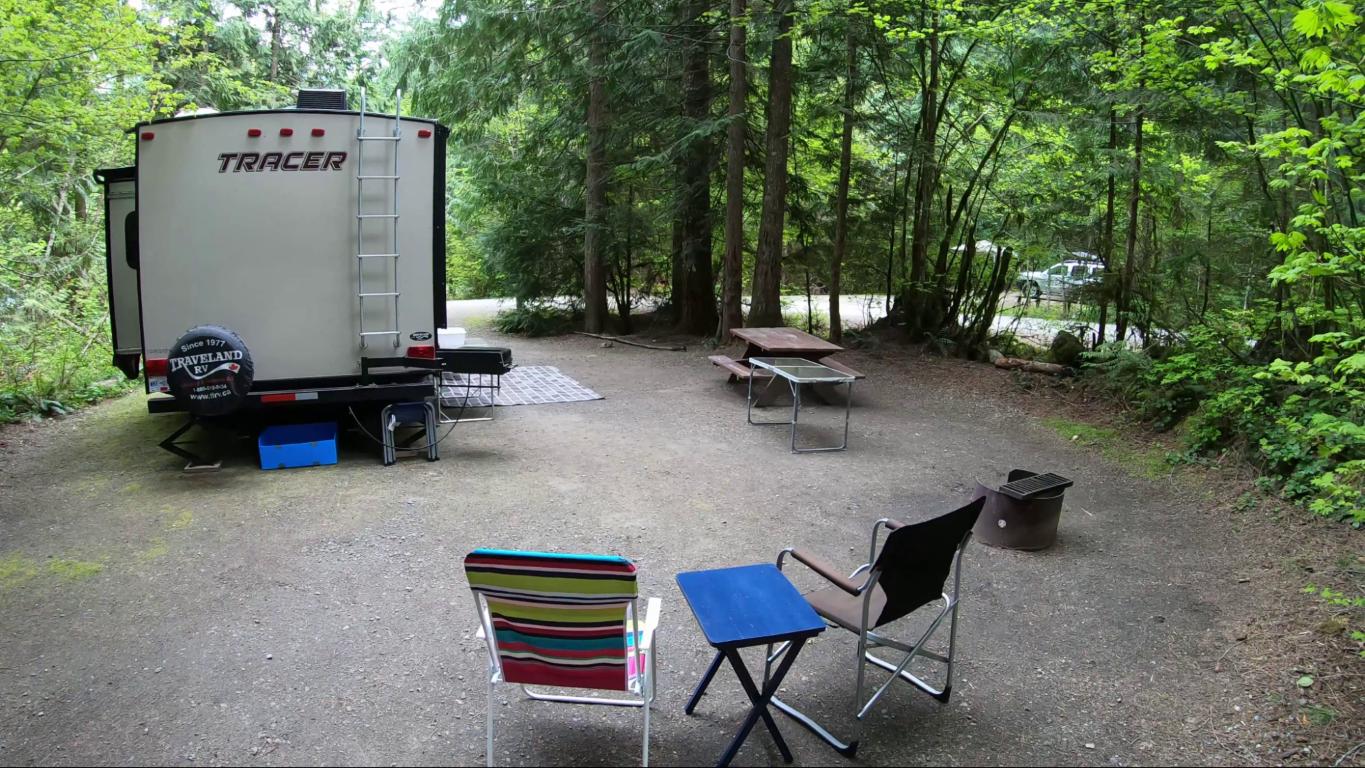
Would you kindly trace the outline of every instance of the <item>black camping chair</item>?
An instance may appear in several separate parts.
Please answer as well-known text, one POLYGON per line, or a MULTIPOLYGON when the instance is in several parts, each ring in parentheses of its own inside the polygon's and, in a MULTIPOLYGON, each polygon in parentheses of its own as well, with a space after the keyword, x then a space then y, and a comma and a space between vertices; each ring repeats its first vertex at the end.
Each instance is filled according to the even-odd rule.
MULTIPOLYGON (((873 527, 868 561, 845 578, 828 561, 797 548, 788 548, 778 556, 777 565, 780 571, 788 554, 833 585, 804 595, 808 602, 831 627, 840 627, 858 635, 856 692, 854 701, 855 729, 853 738, 845 744, 805 714, 774 696, 772 704, 825 740, 847 758, 857 751, 863 718, 896 679, 902 679, 945 703, 950 698, 961 573, 961 557, 986 499, 980 497, 965 506, 934 519, 911 525, 883 517, 873 527), (918 641, 909 644, 874 631, 942 598, 943 605, 918 641), (912 660, 921 657, 947 666, 941 690, 908 671, 912 660), (893 673, 864 703, 864 673, 868 662, 893 673), (927 642, 947 617, 950 623, 947 656, 925 649, 927 642), (871 649, 880 647, 897 650, 905 655, 895 663, 873 655, 871 649), (883 526, 889 531, 881 551, 877 553, 878 534, 883 526), (953 576, 951 593, 946 589, 950 571, 953 576)), ((786 643, 775 648, 769 646, 765 667, 765 683, 768 667, 788 649, 786 643)))

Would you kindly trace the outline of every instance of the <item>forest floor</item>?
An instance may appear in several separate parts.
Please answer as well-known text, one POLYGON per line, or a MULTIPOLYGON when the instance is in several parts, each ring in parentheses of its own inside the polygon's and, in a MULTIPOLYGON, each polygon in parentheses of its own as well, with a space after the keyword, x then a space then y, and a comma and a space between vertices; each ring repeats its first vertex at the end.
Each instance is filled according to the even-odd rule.
MULTIPOLYGON (((693 717, 681 712, 711 655, 673 580, 678 571, 771 561, 783 545, 810 546, 850 569, 864 552, 869 526, 882 515, 917 521, 955 507, 979 481, 994 482, 1018 465, 1072 476, 1058 543, 1045 552, 1020 553, 974 544, 966 551, 957 679, 948 705, 895 685, 870 717, 855 765, 1361 763, 1361 666, 1302 588, 1362 567, 1358 533, 1247 498, 1248 481, 1231 470, 1170 470, 1161 443, 1110 420, 1098 406, 1023 376, 892 346, 840 355, 869 378, 858 391, 846 453, 791 455, 784 430, 747 427, 741 393, 704 359, 708 351, 660 352, 572 337, 508 340, 520 364, 553 365, 606 397, 596 402, 500 408, 495 421, 460 425, 442 445, 439 464, 411 458, 384 469, 371 445, 349 442, 337 466, 262 473, 246 444, 215 474, 188 475, 155 445, 175 424, 146 414, 139 394, 117 399, 61 421, 4 428, 0 436, 0 761, 6 764, 431 764, 483 762, 486 660, 460 558, 479 546, 622 553, 639 563, 642 593, 665 601, 651 759, 656 765, 709 764, 729 741, 748 705, 732 675, 723 670, 693 717)), ((638 760, 638 712, 529 703, 510 688, 497 691, 498 764, 631 764, 638 760)), ((783 687, 783 697, 846 730, 852 687, 853 638, 832 629, 809 645, 783 687)), ((843 763, 811 734, 777 716, 800 765, 843 763)), ((738 755, 737 766, 781 763, 771 739, 759 727, 738 755)), ((842 420, 842 407, 812 407, 812 439, 842 420)))

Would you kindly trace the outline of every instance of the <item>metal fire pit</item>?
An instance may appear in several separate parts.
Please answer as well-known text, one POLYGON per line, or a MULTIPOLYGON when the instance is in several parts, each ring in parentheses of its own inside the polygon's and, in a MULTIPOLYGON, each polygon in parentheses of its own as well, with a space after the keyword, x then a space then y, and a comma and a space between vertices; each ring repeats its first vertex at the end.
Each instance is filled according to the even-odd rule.
POLYGON ((996 547, 1032 551, 1046 549, 1055 543, 1065 489, 1073 484, 1071 480, 1050 473, 1042 474, 1016 468, 1009 473, 1007 483, 998 489, 991 489, 978 483, 975 498, 986 497, 986 503, 974 529, 974 536, 984 543, 996 547))

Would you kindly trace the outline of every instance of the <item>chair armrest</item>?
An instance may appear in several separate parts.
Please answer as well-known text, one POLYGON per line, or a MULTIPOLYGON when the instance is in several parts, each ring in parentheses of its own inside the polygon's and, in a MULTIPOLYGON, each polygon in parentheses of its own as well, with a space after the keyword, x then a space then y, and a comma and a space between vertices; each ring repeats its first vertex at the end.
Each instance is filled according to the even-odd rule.
POLYGON ((875 563, 878 555, 878 539, 879 529, 884 526, 889 533, 905 526, 906 524, 900 521, 890 518, 881 518, 873 524, 868 557, 868 567, 875 563))
POLYGON ((841 574, 838 569, 826 560, 814 554, 798 548, 793 548, 786 550, 793 558, 805 565, 828 581, 851 595, 858 595, 861 591, 861 586, 848 577, 841 574))
POLYGON ((639 641, 639 647, 643 652, 652 648, 653 637, 660 621, 661 603, 661 598, 649 598, 647 605, 646 614, 643 626, 640 630, 639 641))

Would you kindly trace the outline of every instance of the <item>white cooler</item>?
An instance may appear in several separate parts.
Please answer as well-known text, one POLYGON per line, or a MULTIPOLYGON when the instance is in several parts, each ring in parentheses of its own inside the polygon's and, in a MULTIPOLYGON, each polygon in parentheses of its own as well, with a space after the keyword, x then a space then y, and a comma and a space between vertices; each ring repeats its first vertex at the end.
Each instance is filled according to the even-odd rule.
POLYGON ((453 328, 442 328, 437 330, 438 347, 442 349, 452 349, 464 346, 466 339, 466 330, 460 326, 453 328))

